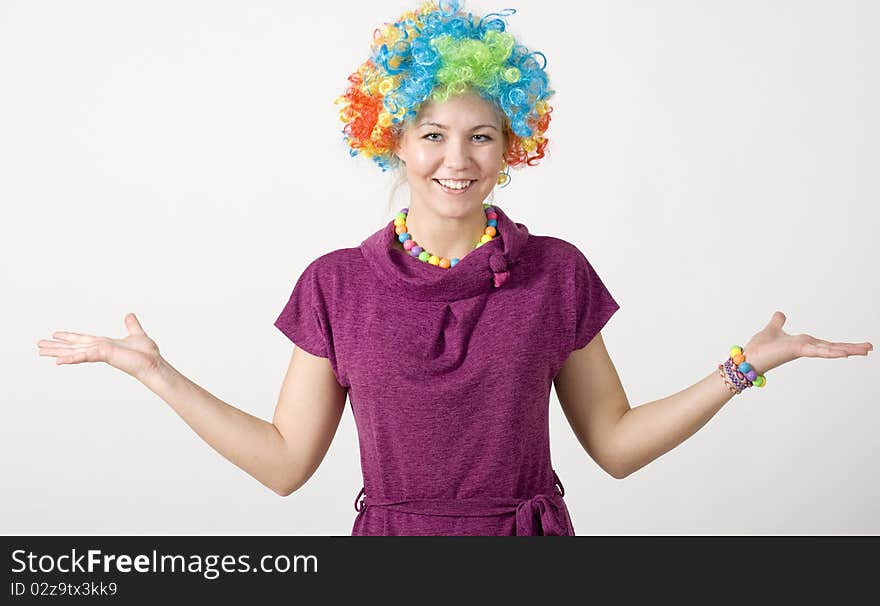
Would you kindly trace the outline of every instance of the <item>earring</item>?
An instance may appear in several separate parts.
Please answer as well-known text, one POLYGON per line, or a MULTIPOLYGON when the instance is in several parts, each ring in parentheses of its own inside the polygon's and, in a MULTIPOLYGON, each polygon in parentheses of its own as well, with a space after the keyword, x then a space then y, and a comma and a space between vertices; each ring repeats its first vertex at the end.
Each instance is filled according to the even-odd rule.
POLYGON ((511 179, 509 173, 509 167, 505 164, 504 168, 499 172, 497 179, 496 184, 502 187, 506 187, 509 183, 511 179))

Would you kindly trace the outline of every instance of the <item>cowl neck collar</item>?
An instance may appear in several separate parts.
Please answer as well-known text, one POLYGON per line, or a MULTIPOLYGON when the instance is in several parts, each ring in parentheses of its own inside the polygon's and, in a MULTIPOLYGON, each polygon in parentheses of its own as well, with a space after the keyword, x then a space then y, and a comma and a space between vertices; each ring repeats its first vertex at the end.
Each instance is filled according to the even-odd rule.
POLYGON ((426 301, 447 301, 468 298, 505 287, 516 277, 516 265, 530 233, 525 225, 513 222, 499 206, 492 204, 498 216, 498 234, 490 241, 465 255, 454 267, 446 269, 421 261, 392 246, 397 238, 393 218, 387 225, 364 240, 360 246, 363 256, 378 279, 398 292, 400 296, 426 301))

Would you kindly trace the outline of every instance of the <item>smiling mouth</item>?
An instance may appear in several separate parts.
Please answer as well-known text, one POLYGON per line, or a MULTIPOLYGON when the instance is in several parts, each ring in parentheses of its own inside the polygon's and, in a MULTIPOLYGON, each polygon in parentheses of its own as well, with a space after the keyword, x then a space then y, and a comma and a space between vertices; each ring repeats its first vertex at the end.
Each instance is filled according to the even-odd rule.
POLYGON ((454 194, 460 194, 470 189, 476 181, 471 179, 466 186, 462 187, 448 187, 444 185, 437 179, 432 179, 445 193, 454 194))

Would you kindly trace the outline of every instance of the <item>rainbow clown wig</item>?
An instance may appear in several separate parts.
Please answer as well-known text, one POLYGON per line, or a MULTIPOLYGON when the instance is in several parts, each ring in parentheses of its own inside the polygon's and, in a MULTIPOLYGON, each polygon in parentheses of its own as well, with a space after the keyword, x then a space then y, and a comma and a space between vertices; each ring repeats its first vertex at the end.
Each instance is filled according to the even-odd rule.
POLYGON ((479 17, 463 12, 460 0, 426 1, 419 10, 406 12, 396 21, 374 31, 370 58, 347 78, 350 84, 344 95, 335 100, 341 106, 340 117, 344 124, 344 139, 352 156, 360 154, 373 160, 384 171, 399 165, 400 161, 393 152, 394 142, 406 123, 415 118, 423 102, 430 100, 442 102, 450 97, 470 90, 478 93, 502 111, 508 144, 504 159, 509 167, 534 166, 544 155, 548 140, 546 136, 552 110, 546 101, 552 94, 545 69, 546 59, 542 53, 529 51, 507 32, 504 18, 516 13, 513 8, 479 17))

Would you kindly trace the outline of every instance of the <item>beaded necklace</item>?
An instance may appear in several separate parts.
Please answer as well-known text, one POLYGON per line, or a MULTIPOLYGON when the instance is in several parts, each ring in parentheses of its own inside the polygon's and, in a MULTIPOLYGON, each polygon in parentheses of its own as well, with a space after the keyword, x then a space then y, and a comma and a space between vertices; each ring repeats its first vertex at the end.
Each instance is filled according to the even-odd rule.
MULTIPOLYGON (((443 257, 438 257, 426 251, 415 242, 408 230, 406 223, 406 218, 408 214, 408 208, 403 208, 396 216, 394 222, 395 229, 398 239, 409 254, 421 261, 446 269, 456 266, 461 259, 456 258, 450 259, 443 257)), ((491 204, 483 204, 483 209, 487 219, 486 227, 480 241, 475 244, 474 249, 478 248, 487 242, 492 240, 497 234, 498 216, 491 204)))

